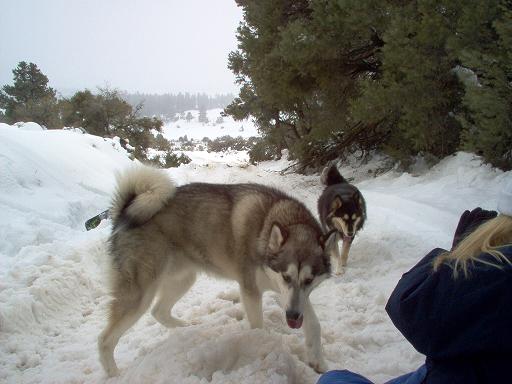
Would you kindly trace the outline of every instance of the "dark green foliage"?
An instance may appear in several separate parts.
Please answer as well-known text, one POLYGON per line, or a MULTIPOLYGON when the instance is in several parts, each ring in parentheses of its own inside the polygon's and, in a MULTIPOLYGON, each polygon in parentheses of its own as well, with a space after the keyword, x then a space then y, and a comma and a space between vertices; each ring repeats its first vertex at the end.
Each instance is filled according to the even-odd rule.
POLYGON ((156 150, 165 151, 170 151, 171 149, 171 143, 166 139, 164 137, 161 133, 159 133, 155 136, 154 141, 154 147, 156 150))
POLYGON ((280 158, 281 154, 276 146, 268 143, 268 142, 265 138, 257 137, 250 137, 246 139, 240 136, 234 137, 227 135, 212 140, 205 137, 202 141, 206 144, 208 152, 224 152, 233 150, 240 151, 248 151, 250 163, 255 164, 261 161, 271 160, 280 158))
POLYGON ((383 23, 381 14, 372 11, 382 9, 378 1, 264 1, 237 1, 244 9, 244 21, 238 29, 239 50, 230 54, 229 65, 241 86, 240 95, 224 110, 238 120, 252 114, 260 131, 279 154, 283 148, 290 148, 290 155, 304 163, 309 161, 313 154, 308 152, 306 143, 317 140, 329 140, 333 132, 347 132, 354 126, 348 113, 351 98, 358 94, 358 77, 377 71, 379 64, 375 58, 375 52, 382 44, 375 29, 383 23))
POLYGON ((247 139, 247 140, 240 136, 236 137, 232 137, 228 135, 222 136, 207 142, 207 150, 214 152, 220 152, 232 150, 241 151, 250 149, 253 145, 255 138, 251 138, 247 139))
POLYGON ((6 110, 3 114, 2 121, 11 124, 20 121, 32 121, 48 128, 61 128, 58 111, 58 103, 56 97, 56 92, 48 86, 48 79, 39 69, 36 64, 22 61, 18 65, 13 71, 14 81, 14 85, 4 85, 0 91, 0 109, 6 110))
POLYGON ((195 149, 195 144, 193 140, 188 138, 187 135, 186 135, 179 137, 178 141, 179 143, 179 148, 184 151, 194 151, 195 149))
POLYGON ((382 148, 395 157, 401 159, 406 159, 419 153, 428 153, 441 158, 456 151, 459 145, 460 126, 455 117, 460 104, 462 89, 453 70, 457 63, 455 57, 447 50, 447 40, 454 34, 453 25, 457 17, 458 8, 453 1, 425 0, 394 8, 383 38, 385 43, 379 55, 382 59, 381 74, 378 79, 369 79, 362 81, 361 96, 354 100, 351 111, 354 118, 366 125, 377 124, 377 130, 383 134, 384 142, 382 148))
POLYGON ((93 94, 87 90, 78 92, 69 99, 62 101, 61 110, 65 125, 84 128, 88 133, 104 137, 111 137, 118 136, 129 143, 133 148, 132 156, 140 161, 152 163, 156 165, 168 167, 186 163, 191 160, 183 156, 178 156, 172 153, 171 143, 161 134, 163 123, 160 119, 153 117, 139 117, 139 113, 142 106, 137 106, 134 110, 126 101, 122 99, 118 91, 107 89, 100 89, 98 94, 93 94), (153 158, 148 158, 147 148, 153 148, 166 154, 153 158))
MULTIPOLYGON (((161 151, 171 152, 170 142, 161 135, 163 123, 160 119, 153 117, 138 117, 141 106, 134 108, 121 98, 119 91, 107 89, 100 89, 98 94, 93 94, 88 90, 78 92, 70 99, 62 101, 61 107, 64 125, 84 128, 88 133, 104 137, 111 137, 118 136, 127 141, 134 149, 132 155, 140 161, 148 161, 147 148, 154 148, 161 151)), ((159 159, 154 164, 161 164, 159 159)))
POLYGON ((132 107, 120 97, 118 91, 107 89, 100 89, 98 94, 93 94, 89 90, 79 91, 68 100, 63 102, 63 121, 66 126, 82 127, 90 134, 109 137, 115 136, 118 131, 126 128, 135 118, 132 107))
POLYGON ((190 157, 183 153, 177 154, 170 150, 163 155, 160 155, 146 161, 151 164, 160 167, 169 168, 174 167, 178 167, 182 164, 187 164, 191 162, 190 157))
POLYGON ((252 164, 257 164, 258 162, 272 160, 281 159, 281 154, 278 147, 272 144, 261 138, 257 138, 252 142, 252 146, 248 151, 249 159, 252 164))
POLYGON ((483 154, 484 158, 496 165, 506 168, 511 166, 511 53, 512 41, 511 2, 502 0, 478 1, 447 0, 397 1, 357 0, 293 0, 236 0, 245 13, 237 34, 239 49, 229 55, 229 67, 234 73, 241 88, 239 95, 224 111, 238 120, 253 116, 263 139, 258 148, 266 143, 277 153, 288 147, 291 156, 299 161, 302 169, 321 166, 331 159, 354 153, 364 156, 373 150, 381 150, 404 162, 419 154, 440 158, 461 149, 469 149, 483 154), (471 69, 478 79, 478 84, 459 80, 460 66, 471 69))
POLYGON ((178 167, 182 164, 187 164, 191 162, 191 160, 186 154, 182 153, 179 155, 170 152, 166 154, 165 161, 164 167, 165 166, 166 168, 173 167, 178 167))
POLYGON ((512 169, 512 2, 495 0, 483 3, 479 1, 471 0, 464 9, 457 26, 457 34, 453 41, 454 49, 458 49, 462 67, 472 71, 459 71, 460 75, 465 85, 466 91, 463 100, 465 111, 459 114, 459 118, 464 129, 463 136, 463 145, 465 149, 481 154, 492 164, 507 170, 512 169))

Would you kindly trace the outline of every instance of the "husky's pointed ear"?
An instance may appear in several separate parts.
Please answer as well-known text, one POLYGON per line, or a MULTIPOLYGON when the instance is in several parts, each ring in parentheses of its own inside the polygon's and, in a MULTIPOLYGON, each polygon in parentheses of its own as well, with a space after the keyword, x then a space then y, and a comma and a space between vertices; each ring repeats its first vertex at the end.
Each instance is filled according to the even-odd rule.
POLYGON ((273 253, 277 253, 281 248, 286 241, 288 234, 286 230, 278 223, 273 223, 271 230, 269 239, 268 244, 269 250, 273 253))
POLYGON ((332 236, 338 232, 334 229, 325 234, 321 234, 318 239, 319 242, 323 250, 324 249, 325 251, 325 246, 331 237, 332 236))
POLYGON ((338 195, 332 200, 331 205, 331 212, 333 212, 340 208, 341 208, 342 204, 342 200, 341 199, 338 195))
POLYGON ((341 175, 335 165, 331 165, 330 167, 324 169, 321 176, 321 181, 324 185, 328 186, 336 184, 345 183, 346 183, 346 181, 341 175))

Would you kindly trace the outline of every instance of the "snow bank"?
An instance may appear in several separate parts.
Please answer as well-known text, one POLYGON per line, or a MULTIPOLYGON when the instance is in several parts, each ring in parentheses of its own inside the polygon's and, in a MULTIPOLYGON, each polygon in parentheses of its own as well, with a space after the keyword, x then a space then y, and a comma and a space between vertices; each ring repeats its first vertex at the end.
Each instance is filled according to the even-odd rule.
MULTIPOLYGON (((97 358, 96 338, 105 324, 105 310, 108 299, 102 272, 107 253, 108 221, 88 233, 83 227, 84 220, 107 208, 115 171, 130 165, 126 152, 113 141, 71 131, 25 130, 5 125, 0 125, 0 324, 0 382, 41 383, 94 383, 106 381, 97 358)), ((376 178, 358 178, 358 185, 367 199, 368 222, 355 240, 345 276, 330 279, 313 292, 312 299, 322 326, 322 337, 327 361, 331 368, 346 368, 363 373, 378 383, 416 368, 424 360, 394 328, 384 311, 386 300, 400 276, 432 247, 447 247, 461 211, 478 205, 495 209, 498 189, 512 173, 504 173, 483 165, 471 154, 459 153, 419 176, 389 172, 376 178)), ((147 314, 122 338, 115 352, 122 376, 108 381, 114 383, 314 383, 318 375, 306 365, 302 331, 287 328, 276 294, 270 293, 264 295, 264 330, 250 330, 245 319, 236 284, 203 276, 174 309, 175 315, 190 323, 189 327, 167 330, 147 314)), ((313 212, 322 189, 318 176, 281 175, 277 172, 287 165, 286 161, 263 163, 256 167, 247 163, 246 154, 219 155, 192 152, 193 163, 168 171, 179 184, 196 181, 231 183, 240 182, 257 182, 281 188, 303 201, 313 212)), ((342 174, 357 174, 357 169, 344 168, 342 174)))
POLYGON ((41 131, 47 129, 34 122, 20 122, 15 124, 14 125, 19 129, 29 131, 41 131))
POLYGON ((38 245, 59 238, 66 238, 70 229, 81 229, 86 218, 90 217, 107 204, 113 183, 112 172, 117 169, 122 169, 130 162, 125 151, 118 144, 110 140, 63 130, 27 130, 2 124, 0 128, 0 167, 2 174, 0 181, 0 203, 3 209, 3 216, 0 226, 0 252, 11 254, 28 245, 38 245), (24 219, 29 217, 31 226, 27 227, 24 219))

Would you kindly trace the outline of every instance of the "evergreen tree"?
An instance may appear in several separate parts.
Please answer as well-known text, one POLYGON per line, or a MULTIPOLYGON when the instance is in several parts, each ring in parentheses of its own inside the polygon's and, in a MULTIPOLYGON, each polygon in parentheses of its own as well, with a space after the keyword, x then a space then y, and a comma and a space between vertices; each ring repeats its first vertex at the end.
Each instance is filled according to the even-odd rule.
POLYGON ((131 106, 121 98, 118 91, 107 89, 100 89, 99 95, 94 95, 88 90, 80 91, 71 97, 63 107, 63 120, 65 125, 70 126, 78 126, 86 129, 88 133, 106 137, 110 137, 116 134, 116 132, 130 124, 133 117, 133 110, 131 106))
POLYGON ((382 75, 375 79, 368 79, 363 82, 362 96, 353 102, 352 115, 358 120, 370 125, 374 124, 385 139, 384 149, 399 159, 406 159, 420 152, 442 157, 454 152, 459 146, 460 125, 455 118, 462 95, 462 89, 453 70, 456 64, 455 56, 447 49, 447 42, 454 32, 453 26, 457 19, 459 8, 456 2, 449 0, 424 0, 395 8, 386 31, 383 35, 384 45, 380 55, 382 75))
POLYGON ((511 92, 512 6, 508 0, 477 1, 447 0, 399 1, 345 0, 307 1, 303 0, 238 0, 237 4, 244 9, 244 19, 237 31, 238 50, 229 55, 229 65, 241 88, 238 96, 224 111, 238 121, 252 115, 265 142, 277 154, 286 146, 301 164, 301 168, 322 165, 333 158, 356 152, 363 155, 374 149, 384 150, 399 160, 408 160, 420 153, 439 159, 462 148, 481 153, 486 160, 505 169, 512 166, 511 92), (475 81, 461 80, 461 73, 471 73, 475 81))
POLYGON ((8 123, 12 124, 17 121, 33 121, 48 128, 57 128, 61 127, 58 112, 56 94, 55 90, 48 86, 48 79, 39 69, 36 64, 22 61, 18 65, 13 71, 14 81, 13 85, 5 85, 0 92, 0 108, 5 110, 3 119, 8 123))
MULTIPOLYGON (((350 139, 355 126, 348 113, 351 97, 357 94, 358 78, 374 73, 379 68, 374 54, 382 44, 377 31, 383 23, 384 18, 380 2, 367 0, 325 1, 321 2, 295 1, 246 0, 237 2, 244 10, 244 21, 238 29, 239 50, 230 54, 229 65, 241 87, 239 95, 224 111, 238 120, 252 114, 259 129, 269 144, 275 148, 278 154, 286 146, 305 165, 316 165, 324 163, 340 154, 323 152, 321 157, 312 144, 318 141, 325 143, 340 135, 350 139)), ((348 140, 346 146, 350 147, 353 143, 348 140)))
POLYGON ((510 1, 491 0, 484 3, 476 0, 467 1, 466 6, 457 26, 457 32, 453 40, 453 46, 457 51, 461 64, 465 70, 460 72, 466 91, 463 102, 466 109, 458 115, 464 128, 463 139, 463 145, 465 149, 482 154, 484 158, 494 165, 508 170, 512 168, 512 5, 510 1))
POLYGON ((155 147, 165 150, 170 149, 170 144, 166 144, 166 140, 161 134, 154 137, 153 132, 161 133, 163 124, 160 119, 153 117, 138 117, 142 104, 133 109, 126 101, 122 99, 118 91, 105 88, 99 90, 99 94, 93 94, 88 90, 78 92, 72 97, 62 103, 62 109, 63 119, 66 125, 77 127, 83 127, 88 133, 104 137, 118 136, 129 141, 130 145, 135 148, 134 155, 137 159, 144 161, 148 160, 146 150, 151 147, 155 147))
POLYGON ((185 117, 186 121, 189 122, 193 119, 193 116, 190 111, 188 112, 187 113, 185 117))

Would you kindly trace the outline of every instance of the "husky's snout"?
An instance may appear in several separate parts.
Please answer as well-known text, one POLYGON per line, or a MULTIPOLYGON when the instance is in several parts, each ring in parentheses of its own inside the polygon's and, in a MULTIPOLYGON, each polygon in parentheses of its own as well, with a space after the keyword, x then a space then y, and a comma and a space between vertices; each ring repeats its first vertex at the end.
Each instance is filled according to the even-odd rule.
POLYGON ((304 310, 304 303, 306 299, 307 295, 303 290, 298 287, 298 281, 290 286, 285 287, 285 303, 286 322, 290 328, 296 329, 302 327, 303 314, 304 310))
POLYGON ((301 327, 302 326, 303 318, 303 314, 296 311, 291 310, 287 310, 286 313, 286 317, 287 323, 290 328, 297 329, 301 327))
POLYGON ((344 234, 344 232, 342 236, 344 242, 345 241, 352 242, 353 238, 354 240, 355 233, 353 232, 349 232, 348 234, 344 234))

